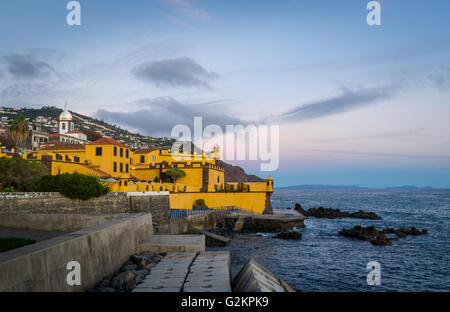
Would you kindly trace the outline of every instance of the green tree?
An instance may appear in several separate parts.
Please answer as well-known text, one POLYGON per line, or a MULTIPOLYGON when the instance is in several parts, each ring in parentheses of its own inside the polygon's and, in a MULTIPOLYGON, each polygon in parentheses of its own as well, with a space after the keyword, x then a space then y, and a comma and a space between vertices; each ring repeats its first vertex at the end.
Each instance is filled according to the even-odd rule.
POLYGON ((83 130, 82 132, 87 136, 87 140, 94 142, 102 138, 102 135, 99 133, 95 131, 89 130, 83 130))
POLYGON ((177 179, 182 178, 180 177, 185 177, 186 175, 185 171, 182 170, 177 168, 171 168, 165 172, 166 175, 171 177, 174 183, 176 183, 177 179))
POLYGON ((99 197, 108 193, 109 189, 107 185, 102 182, 98 177, 94 176, 86 175, 76 173, 72 174, 66 173, 65 174, 55 175, 45 175, 38 181, 37 181, 35 189, 40 192, 58 192, 69 198, 86 200, 95 197, 99 197))
POLYGON ((0 158, 0 191, 11 191, 11 190, 23 192, 30 192, 35 190, 35 185, 37 182, 43 175, 48 174, 48 169, 39 163, 33 163, 19 157, 14 157, 10 158, 0 158))

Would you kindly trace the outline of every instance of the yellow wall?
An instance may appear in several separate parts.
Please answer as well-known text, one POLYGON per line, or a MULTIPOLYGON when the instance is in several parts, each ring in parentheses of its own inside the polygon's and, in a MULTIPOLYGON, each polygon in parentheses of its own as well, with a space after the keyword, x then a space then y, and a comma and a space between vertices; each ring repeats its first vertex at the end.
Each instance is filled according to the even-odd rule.
POLYGON ((242 210, 255 213, 262 213, 265 208, 266 192, 255 193, 235 192, 233 193, 170 193, 170 205, 171 209, 192 209, 194 202, 198 199, 204 199, 207 206, 211 208, 229 207, 233 206, 242 210))
POLYGON ((86 147, 86 157, 89 161, 90 165, 103 171, 107 173, 116 178, 124 178, 128 179, 130 176, 131 167, 130 162, 131 153, 129 149, 130 148, 126 148, 114 145, 97 145, 88 144, 86 147), (96 153, 96 148, 102 148, 102 155, 97 157, 96 153), (114 156, 114 147, 118 148, 117 149, 117 154, 118 155, 114 156), (116 171, 114 171, 114 161, 117 164, 116 171), (130 157, 126 158, 126 151, 127 149, 130 157), (120 157, 120 148, 123 152, 122 157, 120 157), (122 173, 120 170, 120 163, 123 167, 122 173), (126 171, 126 165, 128 165, 128 174, 126 171))

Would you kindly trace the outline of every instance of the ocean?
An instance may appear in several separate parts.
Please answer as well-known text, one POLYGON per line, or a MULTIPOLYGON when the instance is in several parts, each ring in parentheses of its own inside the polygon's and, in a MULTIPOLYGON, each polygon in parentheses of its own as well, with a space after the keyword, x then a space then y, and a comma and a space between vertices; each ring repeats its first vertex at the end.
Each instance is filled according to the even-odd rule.
POLYGON ((450 190, 431 190, 276 190, 272 196, 272 204, 274 208, 284 209, 294 207, 295 203, 300 203, 305 209, 321 206, 333 208, 351 212, 361 210, 374 212, 383 217, 383 220, 339 219, 335 220, 327 219, 310 218, 305 221, 306 228, 297 230, 303 235, 301 240, 287 240, 275 239, 268 235, 237 236, 227 247, 208 247, 207 250, 230 250, 233 272, 250 258, 254 258, 280 278, 294 285, 298 291, 312 292, 319 291, 333 292, 340 291, 450 291, 450 190), (419 229, 428 228, 429 234, 420 236, 410 236, 394 241, 391 246, 375 246, 368 242, 337 236, 338 231, 357 225, 373 225, 378 229, 389 227, 401 228, 414 226, 419 229), (366 267, 369 261, 378 261, 381 266, 380 276, 381 285, 369 286, 366 281, 369 271, 366 267))

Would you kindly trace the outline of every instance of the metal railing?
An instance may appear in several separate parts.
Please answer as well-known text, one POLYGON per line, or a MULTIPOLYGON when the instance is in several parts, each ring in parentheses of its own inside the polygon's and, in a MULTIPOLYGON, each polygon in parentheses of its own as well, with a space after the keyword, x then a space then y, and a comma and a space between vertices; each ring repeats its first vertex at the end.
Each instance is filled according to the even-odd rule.
POLYGON ((170 212, 170 218, 177 218, 190 216, 197 215, 218 214, 233 214, 242 213, 244 212, 234 207, 219 207, 221 208, 203 209, 171 209, 170 212))

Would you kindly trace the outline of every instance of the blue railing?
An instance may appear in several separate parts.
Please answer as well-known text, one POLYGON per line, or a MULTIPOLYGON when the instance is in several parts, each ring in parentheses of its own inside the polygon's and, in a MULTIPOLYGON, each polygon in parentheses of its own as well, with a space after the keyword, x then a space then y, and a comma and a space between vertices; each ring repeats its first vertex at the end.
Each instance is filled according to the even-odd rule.
POLYGON ((204 215, 213 213, 216 214, 225 214, 236 213, 240 212, 240 210, 236 208, 216 208, 212 209, 191 210, 187 209, 171 209, 170 212, 170 217, 173 218, 177 218, 190 216, 195 215, 204 215))

